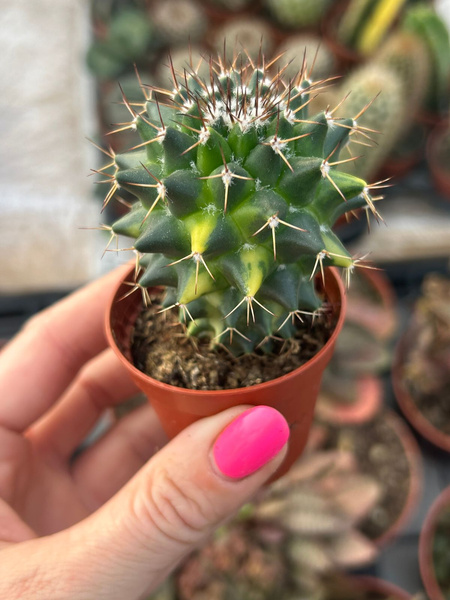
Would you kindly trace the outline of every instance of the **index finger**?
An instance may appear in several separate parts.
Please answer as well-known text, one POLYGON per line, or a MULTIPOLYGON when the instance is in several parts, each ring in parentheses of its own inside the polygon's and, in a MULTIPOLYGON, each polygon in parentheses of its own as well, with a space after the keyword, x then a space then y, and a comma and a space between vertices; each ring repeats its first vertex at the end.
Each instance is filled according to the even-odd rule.
POLYGON ((115 285, 129 269, 129 265, 125 265, 88 285, 33 318, 11 343, 5 347, 0 357, 0 426, 19 432, 23 431, 48 410, 59 398, 82 366, 106 347, 107 342, 104 332, 104 314, 115 285))

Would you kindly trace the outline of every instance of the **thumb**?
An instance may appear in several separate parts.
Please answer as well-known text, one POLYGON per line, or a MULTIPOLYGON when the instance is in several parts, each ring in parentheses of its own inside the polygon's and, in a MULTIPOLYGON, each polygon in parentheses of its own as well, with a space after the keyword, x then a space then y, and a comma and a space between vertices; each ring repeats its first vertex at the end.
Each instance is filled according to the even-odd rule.
POLYGON ((125 487, 96 513, 72 529, 71 545, 78 546, 73 534, 86 554, 79 556, 77 569, 84 579, 84 599, 132 600, 143 597, 159 585, 186 555, 208 537, 219 524, 237 511, 276 470, 284 458, 289 431, 286 421, 275 409, 263 405, 254 408, 237 407, 195 423, 181 433, 148 462, 125 487), (90 588, 92 596, 85 594, 90 588))

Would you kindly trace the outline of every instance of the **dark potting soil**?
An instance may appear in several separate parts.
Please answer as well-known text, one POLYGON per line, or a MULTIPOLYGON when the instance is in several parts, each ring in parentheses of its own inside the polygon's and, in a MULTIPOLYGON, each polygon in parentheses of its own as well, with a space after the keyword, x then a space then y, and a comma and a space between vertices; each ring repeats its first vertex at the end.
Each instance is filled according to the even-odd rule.
POLYGON ((402 443, 396 432, 386 420, 383 413, 369 423, 357 426, 349 426, 336 428, 330 427, 330 435, 326 445, 330 448, 338 448, 350 451, 355 455, 361 472, 374 478, 380 485, 382 490, 381 499, 358 528, 369 538, 375 540, 385 533, 396 521, 404 508, 410 490, 411 480, 410 465, 402 443))
POLYGON ((450 600, 450 567, 448 558, 450 551, 450 506, 447 506, 443 511, 438 520, 433 541, 433 562, 436 579, 441 589, 443 596, 446 600, 450 600))
POLYGON ((435 427, 445 434, 450 436, 450 379, 445 386, 440 390, 439 394, 433 393, 427 393, 419 389, 411 383, 407 381, 408 388, 412 399, 423 416, 435 427))
POLYGON ((148 375, 160 381, 177 387, 200 390, 220 390, 251 386, 274 379, 290 372, 310 360, 325 344, 334 330, 336 318, 332 311, 325 311, 313 319, 305 314, 303 323, 296 319, 297 333, 292 339, 279 341, 275 340, 271 354, 258 350, 254 353, 235 357, 224 347, 219 346, 213 350, 208 341, 194 340, 183 333, 183 326, 179 323, 176 309, 157 314, 161 309, 158 297, 153 297, 151 305, 142 311, 137 319, 133 333, 131 351, 135 366, 148 375))

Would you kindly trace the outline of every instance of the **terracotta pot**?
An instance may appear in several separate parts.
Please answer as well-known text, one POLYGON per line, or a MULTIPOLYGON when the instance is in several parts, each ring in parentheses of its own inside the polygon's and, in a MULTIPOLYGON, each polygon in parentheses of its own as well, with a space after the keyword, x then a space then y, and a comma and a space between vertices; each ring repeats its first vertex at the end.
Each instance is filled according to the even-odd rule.
POLYGON ((419 543, 419 563, 421 575, 425 588, 430 600, 446 600, 436 579, 433 562, 433 543, 438 519, 443 509, 450 506, 450 487, 447 487, 439 496, 432 506, 425 520, 421 533, 419 543))
POLYGON ((442 124, 441 126, 436 126, 429 136, 427 143, 426 153, 429 167, 434 184, 437 190, 445 197, 450 199, 450 165, 444 165, 444 160, 439 160, 439 154, 441 145, 445 136, 450 136, 449 128, 450 126, 442 124))
MULTIPOLYGON (((338 273, 335 269, 327 269, 325 277, 325 294, 337 317, 336 327, 327 343, 315 356, 304 365, 293 371, 274 380, 249 387, 216 391, 194 390, 180 388, 163 383, 146 375, 135 367, 131 361, 130 343, 131 333, 137 316, 142 308, 141 295, 134 293, 119 301, 131 289, 122 282, 115 291, 106 318, 106 330, 108 341, 140 389, 146 394, 157 414, 167 435, 171 438, 192 423, 202 418, 216 414, 236 405, 258 405, 263 404, 274 407, 285 416, 291 429, 291 436, 287 457, 277 473, 277 478, 285 473, 302 452, 307 441, 323 371, 331 358, 336 339, 342 327, 344 320, 346 300, 344 288, 338 273)), ((124 280, 132 280, 133 268, 124 280)))
POLYGON ((395 396, 398 404, 403 414, 413 427, 417 431, 426 439, 431 443, 445 451, 450 452, 450 436, 437 428, 420 412, 409 391, 403 373, 403 368, 405 361, 407 350, 412 344, 411 335, 412 334, 405 333, 398 343, 395 351, 392 371, 392 382, 395 396))
POLYGON ((356 382, 357 394, 356 401, 347 403, 329 398, 325 395, 320 394, 317 406, 316 414, 319 419, 337 426, 342 425, 351 425, 364 423, 372 419, 379 411, 382 405, 383 399, 383 385, 380 379, 374 376, 363 376, 358 378, 356 382))

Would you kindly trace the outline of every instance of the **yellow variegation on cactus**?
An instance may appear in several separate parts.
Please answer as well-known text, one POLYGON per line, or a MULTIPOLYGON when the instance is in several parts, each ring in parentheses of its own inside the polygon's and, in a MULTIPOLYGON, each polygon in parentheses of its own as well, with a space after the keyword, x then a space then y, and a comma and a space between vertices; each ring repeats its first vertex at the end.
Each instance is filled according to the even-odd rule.
POLYGON ((129 212, 112 226, 112 235, 131 236, 141 269, 135 288, 144 290, 150 286, 164 286, 167 291, 164 306, 178 308, 189 334, 209 337, 226 345, 235 353, 251 352, 258 344, 274 335, 289 337, 295 332, 295 318, 319 310, 322 302, 315 290, 314 277, 328 265, 341 266, 349 275, 359 260, 352 257, 332 230, 334 222, 344 213, 364 206, 377 215, 371 190, 375 188, 356 175, 340 172, 339 166, 353 158, 340 159, 338 155, 352 137, 365 134, 354 118, 336 118, 332 110, 309 115, 309 106, 312 98, 329 84, 326 80, 312 82, 305 64, 294 80, 284 81, 282 67, 274 78, 268 75, 274 65, 261 59, 257 66, 244 55, 235 57, 230 65, 225 59, 209 60, 209 77, 201 77, 194 69, 178 73, 172 68, 173 90, 143 88, 143 103, 131 104, 124 98, 132 120, 118 129, 136 130, 141 139, 127 152, 111 156, 113 172, 108 177, 111 187, 105 199, 105 205, 123 189, 137 198, 129 212))

